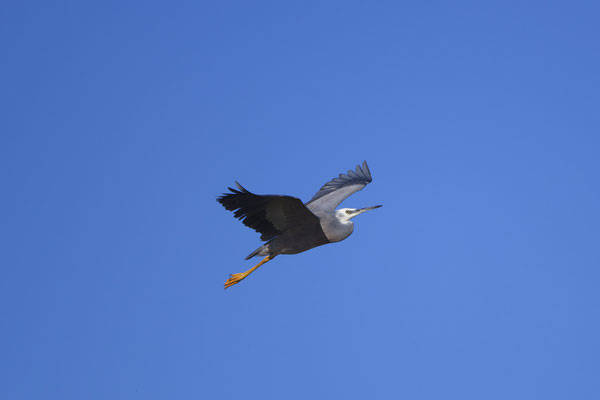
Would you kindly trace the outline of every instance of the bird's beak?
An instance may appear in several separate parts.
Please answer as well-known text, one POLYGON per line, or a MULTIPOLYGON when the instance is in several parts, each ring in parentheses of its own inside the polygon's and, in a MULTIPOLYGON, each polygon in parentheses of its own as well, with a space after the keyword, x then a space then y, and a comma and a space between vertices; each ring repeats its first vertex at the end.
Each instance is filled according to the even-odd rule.
POLYGON ((368 207, 361 209, 365 211, 378 208, 382 207, 382 205, 378 205, 374 206, 368 207))
POLYGON ((357 210, 357 215, 367 211, 370 210, 382 207, 382 205, 377 205, 375 206, 374 206, 363 208, 357 210))

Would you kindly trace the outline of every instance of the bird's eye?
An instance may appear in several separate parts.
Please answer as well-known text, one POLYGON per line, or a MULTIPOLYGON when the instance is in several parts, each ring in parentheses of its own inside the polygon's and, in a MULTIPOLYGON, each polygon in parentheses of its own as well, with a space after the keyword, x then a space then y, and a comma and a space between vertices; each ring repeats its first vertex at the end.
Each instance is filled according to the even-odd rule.
POLYGON ((352 210, 346 210, 346 212, 345 210, 346 214, 352 214, 352 210))

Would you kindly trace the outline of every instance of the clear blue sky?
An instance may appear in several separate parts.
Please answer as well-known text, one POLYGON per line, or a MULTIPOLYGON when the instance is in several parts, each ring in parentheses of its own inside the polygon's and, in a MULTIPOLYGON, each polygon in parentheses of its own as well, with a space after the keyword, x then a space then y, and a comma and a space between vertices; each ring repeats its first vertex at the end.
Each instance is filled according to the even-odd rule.
POLYGON ((1 194, 0 310, 1 314, 0 398, 6 399, 526 399, 600 399, 600 31, 598 2, 188 2, 100 2, 95 4, 72 1, 4 3, 1 12, 0 164, 1 194), (350 207, 385 206, 356 218, 355 233, 344 242, 273 260, 232 290, 222 290, 227 275, 253 266, 243 258, 260 244, 259 238, 214 201, 236 179, 256 193, 290 194, 308 200, 324 182, 365 160, 369 162, 374 182, 342 205, 350 207))

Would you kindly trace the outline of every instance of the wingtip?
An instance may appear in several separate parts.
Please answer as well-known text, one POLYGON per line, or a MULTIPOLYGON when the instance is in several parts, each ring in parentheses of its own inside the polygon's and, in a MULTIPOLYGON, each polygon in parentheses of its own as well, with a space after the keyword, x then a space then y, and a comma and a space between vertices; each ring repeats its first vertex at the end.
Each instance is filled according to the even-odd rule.
POLYGON ((242 186, 238 181, 234 181, 236 186, 238 189, 240 191, 244 193, 250 193, 247 189, 242 186))
POLYGON ((357 166, 357 170, 360 170, 364 176, 366 176, 371 183, 372 179, 372 178, 370 170, 366 161, 365 159, 362 164, 362 168, 359 164, 359 166, 357 166))

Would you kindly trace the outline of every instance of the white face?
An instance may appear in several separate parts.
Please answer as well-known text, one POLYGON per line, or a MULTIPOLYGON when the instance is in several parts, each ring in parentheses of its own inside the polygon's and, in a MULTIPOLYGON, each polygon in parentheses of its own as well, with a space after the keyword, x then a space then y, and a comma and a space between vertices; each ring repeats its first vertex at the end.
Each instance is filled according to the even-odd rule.
POLYGON ((340 221, 345 222, 362 213, 361 210, 359 210, 351 208, 344 208, 336 210, 336 216, 340 221))
POLYGON ((347 208, 342 208, 335 211, 336 218, 342 222, 347 222, 349 221, 356 216, 361 214, 369 210, 381 207, 379 204, 378 206, 368 207, 359 209, 347 208))

